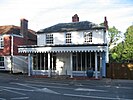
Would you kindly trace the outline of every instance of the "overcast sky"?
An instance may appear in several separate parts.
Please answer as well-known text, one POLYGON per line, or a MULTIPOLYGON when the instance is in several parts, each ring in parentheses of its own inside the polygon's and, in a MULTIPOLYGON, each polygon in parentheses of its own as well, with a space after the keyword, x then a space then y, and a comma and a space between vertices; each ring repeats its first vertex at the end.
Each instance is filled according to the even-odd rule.
POLYGON ((65 23, 70 22, 73 20, 71 19, 74 14, 78 14, 80 22, 81 21, 89 21, 98 24, 103 22, 104 20, 104 16, 107 16, 107 19, 110 27, 114 26, 119 29, 119 31, 125 32, 128 26, 133 25, 133 0, 0 0, 0 26, 5 25, 13 25, 20 26, 20 19, 22 18, 26 18, 29 22, 29 28, 33 30, 37 31, 41 29, 46 28, 53 25, 60 23, 65 23))

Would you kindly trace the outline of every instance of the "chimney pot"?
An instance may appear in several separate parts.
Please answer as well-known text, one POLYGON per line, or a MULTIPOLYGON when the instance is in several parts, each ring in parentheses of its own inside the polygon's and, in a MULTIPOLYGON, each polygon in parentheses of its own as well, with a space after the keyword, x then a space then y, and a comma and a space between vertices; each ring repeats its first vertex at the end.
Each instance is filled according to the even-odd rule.
POLYGON ((21 27, 20 31, 24 38, 25 40, 26 38, 25 42, 26 42, 28 37, 27 38, 28 32, 28 20, 27 20, 23 18, 19 21, 21 21, 20 25, 21 23, 20 27, 21 27))
POLYGON ((108 23, 106 15, 104 18, 104 25, 106 29, 107 31, 108 29, 108 23))
POLYGON ((72 22, 79 22, 79 18, 77 14, 76 13, 73 17, 72 15, 72 22))

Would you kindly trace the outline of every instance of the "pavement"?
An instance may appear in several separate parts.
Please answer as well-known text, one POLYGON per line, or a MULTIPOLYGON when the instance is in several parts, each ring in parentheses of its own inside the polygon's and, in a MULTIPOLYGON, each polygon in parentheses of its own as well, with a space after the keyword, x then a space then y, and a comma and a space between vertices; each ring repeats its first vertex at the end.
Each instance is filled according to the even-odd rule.
POLYGON ((72 78, 74 79, 69 78, 53 77, 49 78, 45 76, 29 76, 25 74, 18 74, 4 73, 0 73, 0 100, 44 100, 44 99, 47 100, 72 100, 133 100, 133 94, 132 96, 133 90, 133 80, 112 79, 108 78, 102 78, 98 80, 91 78, 93 79, 85 78, 72 78))
POLYGON ((127 84, 133 83, 133 80, 119 79, 104 78, 94 79, 96 78, 86 78, 82 77, 78 78, 80 77, 71 78, 67 78, 55 77, 57 78, 53 77, 41 76, 29 76, 26 74, 17 73, 19 74, 13 74, 6 72, 2 73, 4 72, 0 72, 0 77, 4 77, 17 80, 32 80, 47 81, 54 81, 61 82, 59 81, 71 83, 75 82, 84 84, 88 84, 89 83, 90 85, 90 82, 94 84, 94 83, 99 84, 107 85, 120 84, 126 85, 127 84))

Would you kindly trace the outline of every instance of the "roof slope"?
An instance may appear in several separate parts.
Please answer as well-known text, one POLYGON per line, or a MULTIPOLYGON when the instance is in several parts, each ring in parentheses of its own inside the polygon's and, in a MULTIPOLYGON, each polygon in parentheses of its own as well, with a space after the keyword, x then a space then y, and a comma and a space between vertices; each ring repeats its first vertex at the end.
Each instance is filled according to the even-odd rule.
POLYGON ((20 27, 12 25, 7 25, 5 26, 0 26, 0 34, 12 34, 12 33, 16 35, 20 35, 20 27))
POLYGON ((93 28, 100 29, 98 28, 102 29, 100 28, 105 29, 105 27, 101 27, 103 26, 99 27, 95 24, 91 22, 87 21, 80 21, 82 22, 78 22, 64 23, 60 23, 47 28, 39 30, 37 33, 39 34, 40 33, 47 33, 60 32, 64 32, 75 31, 82 30, 86 30, 95 29, 93 28))
MULTIPOLYGON (((0 35, 7 34, 13 34, 22 36, 22 34, 20 32, 20 27, 12 25, 7 25, 3 26, 0 26, 0 35)), ((28 29, 28 38, 31 39, 36 40, 36 35, 35 37, 36 32, 32 30, 28 29)))

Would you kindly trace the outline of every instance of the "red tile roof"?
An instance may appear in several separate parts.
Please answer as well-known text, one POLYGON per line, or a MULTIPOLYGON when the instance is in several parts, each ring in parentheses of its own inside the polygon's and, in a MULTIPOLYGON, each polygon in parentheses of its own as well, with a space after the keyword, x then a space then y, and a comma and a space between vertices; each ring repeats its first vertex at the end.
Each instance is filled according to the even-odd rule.
MULTIPOLYGON (((6 34, 12 34, 12 33, 16 35, 21 35, 20 31, 20 27, 12 25, 6 25, 4 26, 0 26, 0 34, 3 34, 1 35, 6 34)), ((29 40, 30 38, 34 40, 36 39, 36 35, 35 37, 36 32, 32 30, 28 29, 28 36, 29 40)))
POLYGON ((6 25, 4 26, 0 26, 0 34, 12 34, 13 33, 18 35, 20 32, 20 27, 12 25, 6 25))

